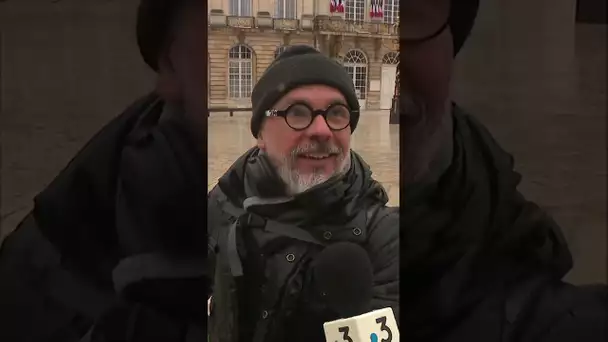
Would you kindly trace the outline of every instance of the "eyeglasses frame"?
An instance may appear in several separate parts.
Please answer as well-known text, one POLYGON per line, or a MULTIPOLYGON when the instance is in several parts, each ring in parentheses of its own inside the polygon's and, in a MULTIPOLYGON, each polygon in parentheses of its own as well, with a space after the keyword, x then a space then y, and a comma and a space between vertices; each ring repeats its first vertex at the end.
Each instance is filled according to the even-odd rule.
POLYGON ((284 110, 271 109, 265 111, 264 113, 266 117, 283 117, 287 125, 292 129, 296 131, 303 131, 309 128, 315 120, 316 116, 321 115, 324 119, 327 125, 331 130, 335 132, 340 131, 346 128, 350 125, 351 121, 352 115, 359 113, 359 110, 354 110, 348 107, 347 105, 339 103, 335 103, 330 105, 324 110, 314 110, 310 105, 301 102, 297 102, 290 105, 284 110), (297 105, 303 105, 311 111, 312 115, 311 119, 309 123, 306 127, 300 128, 295 128, 290 125, 287 119, 287 115, 289 111, 292 107, 297 105), (330 109, 337 106, 345 107, 348 111, 350 116, 348 123, 343 127, 338 129, 332 128, 327 120, 327 114, 330 109))

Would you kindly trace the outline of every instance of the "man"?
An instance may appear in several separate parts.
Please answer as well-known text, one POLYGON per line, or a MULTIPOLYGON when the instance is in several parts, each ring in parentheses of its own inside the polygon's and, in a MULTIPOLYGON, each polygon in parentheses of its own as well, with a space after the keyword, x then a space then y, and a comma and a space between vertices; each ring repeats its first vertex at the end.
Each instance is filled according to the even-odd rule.
MULTIPOLYGON (((399 297, 398 238, 399 222, 397 210, 386 207, 388 198, 382 186, 371 177, 372 171, 359 155, 350 148, 351 136, 359 121, 359 105, 352 80, 342 66, 308 46, 292 46, 282 53, 268 68, 255 86, 252 96, 253 113, 250 130, 257 139, 257 146, 244 153, 219 180, 218 184, 209 194, 208 229, 215 256, 214 290, 210 310, 210 337, 212 341, 324 341, 323 323, 338 318, 338 310, 322 300, 315 300, 314 293, 317 279, 311 279, 312 269, 319 254, 340 242, 350 242, 363 248, 372 265, 373 283, 371 302, 363 305, 367 310, 391 307, 398 314, 399 297), (238 236, 231 241, 231 234, 238 236)), ((354 272, 362 272, 363 265, 358 265, 354 272)))
POLYGON ((206 148, 199 136, 204 129, 206 72, 205 35, 205 5, 199 1, 144 0, 139 8, 137 30, 138 42, 144 59, 159 74, 156 92, 139 100, 100 131, 77 155, 52 183, 36 197, 33 211, 4 242, 0 253, 0 341, 63 341, 161 341, 205 341, 207 283, 205 276, 207 247, 205 202, 207 189, 205 179, 206 148))
POLYGON ((577 288, 560 280, 572 268, 572 258, 559 228, 554 221, 537 206, 527 201, 516 190, 521 177, 513 171, 513 159, 499 147, 487 130, 477 120, 449 101, 449 86, 454 56, 458 53, 472 26, 479 4, 478 0, 454 1, 401 1, 401 70, 403 89, 401 96, 402 153, 401 180, 403 188, 401 220, 401 333, 403 341, 528 341, 543 342, 606 341, 607 299, 605 286, 577 288))

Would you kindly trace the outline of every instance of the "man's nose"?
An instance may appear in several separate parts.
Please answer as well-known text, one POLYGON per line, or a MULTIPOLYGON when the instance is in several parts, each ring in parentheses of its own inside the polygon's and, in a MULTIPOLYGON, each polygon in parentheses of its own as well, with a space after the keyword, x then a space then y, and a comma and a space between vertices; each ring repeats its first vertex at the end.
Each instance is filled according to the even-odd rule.
POLYGON ((310 126, 307 128, 306 133, 311 136, 315 136, 324 139, 329 139, 333 134, 327 123, 325 119, 322 115, 317 115, 313 120, 310 126))

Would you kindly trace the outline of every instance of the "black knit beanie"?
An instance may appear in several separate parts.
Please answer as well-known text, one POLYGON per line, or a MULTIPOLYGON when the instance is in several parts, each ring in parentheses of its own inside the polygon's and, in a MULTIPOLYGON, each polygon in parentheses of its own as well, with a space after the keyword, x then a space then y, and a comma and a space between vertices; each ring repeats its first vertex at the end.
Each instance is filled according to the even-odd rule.
POLYGON ((138 47, 144 60, 153 70, 159 72, 158 59, 169 37, 170 29, 179 10, 188 3, 194 3, 200 0, 141 0, 137 13, 136 34, 138 47))
POLYGON ((469 36, 472 30, 479 8, 479 0, 452 0, 451 10, 450 8, 449 26, 451 30, 453 38, 454 56, 456 56, 463 46, 466 40, 469 36))
POLYGON ((303 45, 295 45, 289 47, 275 59, 267 69, 254 87, 251 98, 253 110, 253 115, 251 121, 251 133, 257 138, 263 120, 265 116, 265 111, 271 108, 279 99, 292 90, 300 86, 320 84, 332 87, 340 91, 344 96, 352 111, 350 127, 352 132, 356 128, 359 117, 359 104, 352 78, 343 66, 334 60, 322 54, 311 46, 303 45))

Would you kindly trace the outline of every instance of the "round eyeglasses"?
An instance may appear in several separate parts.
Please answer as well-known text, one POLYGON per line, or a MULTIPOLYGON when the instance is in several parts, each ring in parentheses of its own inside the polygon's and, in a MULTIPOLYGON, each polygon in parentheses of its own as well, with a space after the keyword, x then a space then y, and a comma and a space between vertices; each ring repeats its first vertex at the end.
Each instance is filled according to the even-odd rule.
POLYGON ((311 125, 317 115, 322 115, 331 131, 339 131, 349 126, 352 112, 357 112, 350 109, 346 106, 342 104, 332 104, 324 110, 313 110, 307 103, 294 103, 284 110, 269 109, 264 113, 268 117, 283 117, 289 127, 297 131, 305 130, 311 125))
POLYGON ((400 28, 400 40, 405 44, 415 44, 424 42, 433 39, 442 33, 449 26, 449 21, 451 2, 450 0, 410 0, 400 4, 401 8, 400 28))

